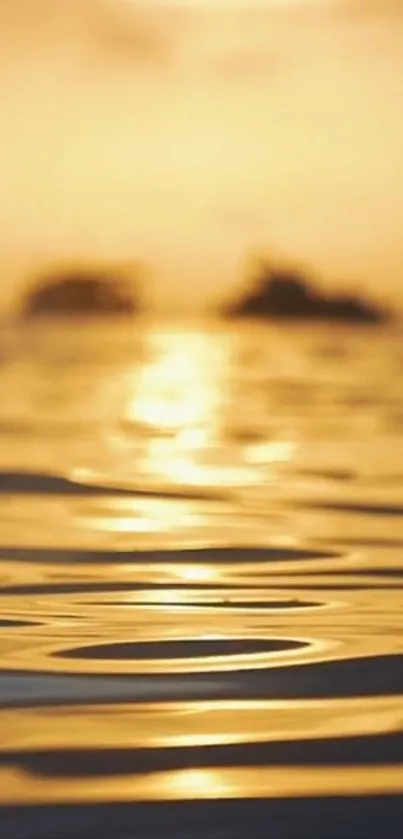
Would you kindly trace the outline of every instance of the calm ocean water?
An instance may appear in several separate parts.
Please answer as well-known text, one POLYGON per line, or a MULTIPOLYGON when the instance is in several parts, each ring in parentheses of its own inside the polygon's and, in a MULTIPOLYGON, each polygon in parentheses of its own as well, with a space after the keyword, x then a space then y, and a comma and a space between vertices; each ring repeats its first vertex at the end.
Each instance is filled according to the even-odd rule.
POLYGON ((113 326, 10 329, 0 332, 0 646, 0 836, 9 839, 293 839, 401 836, 403 812, 403 333, 368 330, 287 329, 139 323, 113 326))

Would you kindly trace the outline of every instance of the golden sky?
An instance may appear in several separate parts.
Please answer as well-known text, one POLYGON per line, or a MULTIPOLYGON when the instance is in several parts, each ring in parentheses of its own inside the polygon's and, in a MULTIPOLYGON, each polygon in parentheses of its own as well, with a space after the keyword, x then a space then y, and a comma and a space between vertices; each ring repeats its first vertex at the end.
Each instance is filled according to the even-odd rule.
POLYGON ((313 263, 332 280, 370 282, 374 289, 400 294, 403 254, 403 0, 132 0, 0 0, 0 161, 0 253, 2 261, 2 300, 6 300, 31 268, 64 255, 124 260, 140 257, 154 264, 155 284, 161 303, 203 301, 237 283, 245 255, 256 247, 313 263))

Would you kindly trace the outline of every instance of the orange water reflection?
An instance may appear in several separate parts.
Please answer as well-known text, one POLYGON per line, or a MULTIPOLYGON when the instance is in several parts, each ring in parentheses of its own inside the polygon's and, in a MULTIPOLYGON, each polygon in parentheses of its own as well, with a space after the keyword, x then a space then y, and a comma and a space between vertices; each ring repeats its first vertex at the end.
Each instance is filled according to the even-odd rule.
POLYGON ((175 484, 203 486, 229 486, 260 483, 260 465, 287 461, 293 454, 295 445, 294 441, 252 440, 248 437, 249 412, 254 407, 246 402, 242 408, 243 417, 239 416, 239 402, 234 412, 234 372, 236 368, 238 348, 233 335, 221 331, 217 334, 213 329, 205 331, 163 331, 150 333, 149 359, 133 382, 132 391, 124 412, 124 420, 149 433, 141 466, 149 474, 166 479, 175 484), (231 434, 236 436, 236 445, 231 444, 231 434), (246 437, 240 447, 239 433, 246 437))
POLYGON ((143 368, 127 410, 127 417, 136 423, 143 424, 154 431, 179 432, 184 433, 183 444, 205 444, 208 437, 214 429, 214 422, 221 399, 220 388, 228 362, 228 347, 221 337, 218 341, 204 333, 163 332, 150 333, 150 359, 143 368))
MULTIPOLYGON (((59 457, 51 465, 56 471, 63 462, 65 439, 71 439, 71 478, 95 483, 93 464, 99 464, 105 492, 77 494, 3 497, 2 558, 0 713, 0 802, 135 801, 366 794, 403 790, 401 764, 392 767, 388 743, 401 736, 401 609, 402 481, 397 449, 372 434, 382 414, 367 401, 380 387, 352 364, 333 363, 319 350, 313 358, 295 338, 266 335, 255 340, 258 361, 241 361, 239 333, 163 329, 147 332, 145 357, 127 357, 123 366, 84 369, 82 387, 89 404, 81 404, 75 367, 69 374, 73 420, 85 424, 80 444, 64 402, 51 404, 55 424, 24 432, 32 449, 49 434, 59 457), (104 773, 85 776, 79 750, 104 761, 104 773), (41 754, 46 771, 35 773, 34 763, 18 761, 18 750, 41 754), (72 773, 52 773, 52 760, 62 762, 69 751, 72 773), (377 765, 367 758, 376 738, 385 744, 377 765), (296 764, 287 746, 300 742, 301 764, 296 764), (119 752, 148 752, 119 765, 119 752), (274 762, 272 745, 281 743, 282 764, 274 762), (236 746, 245 766, 229 761, 236 746), (182 752, 179 762, 170 762, 168 751, 182 752), (330 743, 340 743, 340 763, 330 743), (388 468, 395 483, 382 483, 388 468), (265 766, 252 764, 263 756, 268 748, 265 766), (213 759, 199 759, 203 747, 213 759), (48 707, 15 707, 42 703, 48 707), (129 487, 130 496, 115 492, 129 487), (372 468, 376 481, 367 480, 372 468)), ((64 391, 59 366, 51 379, 64 391)), ((382 411, 390 411, 391 401, 386 393, 382 411)))
POLYGON ((117 775, 95 779, 81 778, 67 779, 35 778, 17 769, 0 769, 1 790, 0 799, 8 804, 75 803, 145 801, 174 801, 220 799, 254 799, 292 797, 374 795, 403 793, 403 776, 396 772, 396 766, 391 764, 381 766, 349 765, 318 767, 310 767, 309 772, 303 767, 245 767, 159 772, 149 774, 117 775))
POLYGON ((50 749, 65 750, 66 770, 71 760, 75 761, 73 775, 68 771, 54 777, 47 771, 36 774, 18 765, 17 751, 10 767, 6 763, 0 771, 0 803, 83 802, 140 800, 144 801, 339 795, 403 792, 403 776, 392 764, 372 765, 353 764, 304 766, 269 763, 263 766, 213 765, 143 771, 141 761, 133 772, 119 773, 119 767, 113 761, 114 750, 123 750, 122 757, 130 758, 130 749, 163 750, 175 747, 188 751, 191 764, 193 747, 237 744, 304 741, 308 753, 311 740, 321 740, 325 756, 328 738, 356 736, 401 730, 400 701, 398 697, 312 701, 252 701, 194 702, 99 706, 94 704, 83 708, 36 708, 2 711, 0 717, 5 733, 2 749, 7 751, 9 743, 15 749, 41 751, 50 749), (111 772, 100 775, 80 771, 80 764, 74 756, 74 749, 93 749, 94 761, 101 742, 104 760, 111 749, 111 772))

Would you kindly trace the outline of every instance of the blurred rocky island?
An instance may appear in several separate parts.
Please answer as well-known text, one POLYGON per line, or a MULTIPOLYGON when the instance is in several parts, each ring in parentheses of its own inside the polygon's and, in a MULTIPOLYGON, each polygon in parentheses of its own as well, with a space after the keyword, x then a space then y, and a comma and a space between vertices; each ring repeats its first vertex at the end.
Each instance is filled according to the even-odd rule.
POLYGON ((328 294, 322 291, 309 279, 297 270, 273 266, 265 260, 260 260, 245 292, 222 307, 221 312, 227 318, 238 318, 277 319, 297 321, 328 321, 364 324, 380 324, 391 320, 393 316, 391 311, 359 296, 341 293, 328 294))
POLYGON ((135 315, 141 311, 140 302, 130 283, 117 272, 109 274, 101 271, 84 269, 58 272, 50 274, 36 281, 24 297, 20 313, 24 319, 47 317, 60 317, 64 318, 126 316, 135 315))

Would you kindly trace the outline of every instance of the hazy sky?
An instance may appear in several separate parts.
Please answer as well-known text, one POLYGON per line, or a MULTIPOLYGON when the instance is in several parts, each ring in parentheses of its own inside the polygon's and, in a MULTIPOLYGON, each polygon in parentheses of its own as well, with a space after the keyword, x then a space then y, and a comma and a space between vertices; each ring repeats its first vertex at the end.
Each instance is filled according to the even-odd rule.
POLYGON ((124 260, 140 257, 151 262, 160 301, 186 302, 225 292, 237 280, 246 253, 258 248, 313 263, 332 280, 370 281, 375 290, 403 292, 403 0, 161 0, 0 0, 0 217, 0 255, 2 262, 2 300, 8 299, 29 269, 64 255, 124 260))

